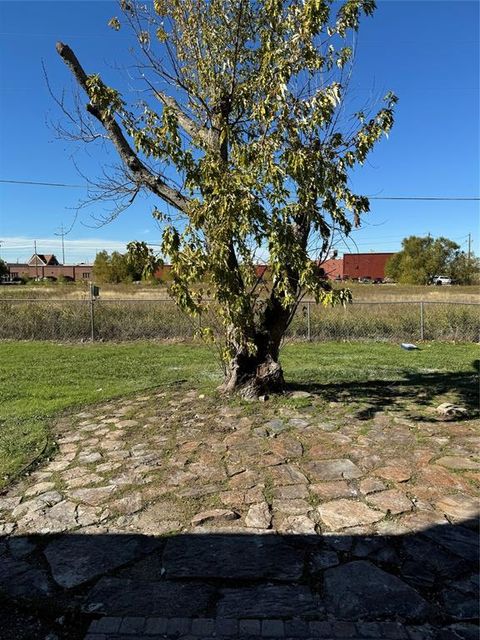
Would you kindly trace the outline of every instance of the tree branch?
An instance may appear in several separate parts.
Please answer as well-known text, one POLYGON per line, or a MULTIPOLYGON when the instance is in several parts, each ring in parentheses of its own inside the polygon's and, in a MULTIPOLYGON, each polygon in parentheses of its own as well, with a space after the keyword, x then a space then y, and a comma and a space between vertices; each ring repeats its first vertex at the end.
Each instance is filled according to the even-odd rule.
MULTIPOLYGON (((187 211, 189 200, 177 190, 173 189, 160 177, 155 175, 143 164, 126 139, 122 130, 114 117, 101 111, 90 103, 87 107, 87 111, 101 123, 107 132, 109 138, 114 145, 123 162, 134 177, 137 184, 148 189, 169 204, 183 212, 187 211)), ((89 97, 87 82, 88 77, 73 51, 68 45, 58 42, 56 46, 56 50, 74 76, 77 82, 89 97)))

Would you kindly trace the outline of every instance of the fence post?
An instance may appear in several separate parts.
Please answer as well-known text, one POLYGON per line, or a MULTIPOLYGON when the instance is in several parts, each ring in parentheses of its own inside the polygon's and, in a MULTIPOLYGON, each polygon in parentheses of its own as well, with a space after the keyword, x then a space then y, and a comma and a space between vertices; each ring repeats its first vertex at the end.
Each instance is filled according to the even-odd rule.
POLYGON ((423 341, 424 339, 424 303, 422 300, 420 303, 420 340, 423 341))
POLYGON ((310 314, 311 308, 311 303, 307 301, 307 341, 311 342, 311 312, 310 314))
POLYGON ((90 291, 90 309, 91 341, 94 342, 95 340, 95 321, 94 300, 95 302, 94 290, 93 286, 91 286, 90 291))

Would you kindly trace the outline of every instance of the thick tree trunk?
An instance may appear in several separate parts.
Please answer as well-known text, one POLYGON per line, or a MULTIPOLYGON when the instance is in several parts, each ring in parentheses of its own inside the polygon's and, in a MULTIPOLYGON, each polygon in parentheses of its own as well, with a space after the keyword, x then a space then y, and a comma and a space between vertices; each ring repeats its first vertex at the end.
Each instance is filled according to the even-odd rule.
POLYGON ((232 393, 239 393, 242 397, 250 399, 265 395, 283 393, 285 385, 282 368, 278 360, 273 358, 272 355, 268 354, 261 357, 255 356, 249 356, 242 353, 238 353, 232 359, 228 365, 224 382, 220 387, 220 391, 227 394, 232 393))
POLYGON ((253 398, 265 395, 282 393, 285 388, 285 384, 282 367, 279 361, 279 350, 282 339, 290 321, 292 309, 282 307, 278 299, 272 298, 254 335, 249 337, 255 346, 255 352, 250 354, 245 346, 237 347, 232 347, 233 356, 228 364, 224 381, 220 388, 222 393, 237 393, 246 398, 253 398))

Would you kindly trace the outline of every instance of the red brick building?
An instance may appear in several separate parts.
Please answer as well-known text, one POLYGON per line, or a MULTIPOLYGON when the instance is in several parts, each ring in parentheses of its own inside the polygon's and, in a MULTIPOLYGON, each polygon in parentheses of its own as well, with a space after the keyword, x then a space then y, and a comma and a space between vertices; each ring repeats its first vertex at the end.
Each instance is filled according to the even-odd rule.
POLYGON ((353 280, 364 279, 369 279, 376 280, 385 278, 385 267, 387 262, 394 253, 370 253, 343 254, 343 258, 333 258, 326 261, 321 265, 326 275, 329 279, 349 279, 353 280))
POLYGON ((92 279, 92 273, 93 265, 87 264, 61 265, 53 254, 34 254, 27 263, 6 263, 9 270, 9 280, 12 281, 23 277, 33 279, 49 279, 56 280, 60 277, 73 281, 87 281, 92 279))

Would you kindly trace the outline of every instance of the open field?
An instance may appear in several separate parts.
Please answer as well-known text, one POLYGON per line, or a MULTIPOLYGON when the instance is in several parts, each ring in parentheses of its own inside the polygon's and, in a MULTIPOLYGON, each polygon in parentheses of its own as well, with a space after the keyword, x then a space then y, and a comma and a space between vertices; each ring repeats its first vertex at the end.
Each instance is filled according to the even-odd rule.
MULTIPOLYGON (((206 347, 190 344, 164 344, 141 342, 126 344, 71 345, 33 342, 0 342, 0 483, 6 483, 36 456, 49 454, 53 449, 50 428, 59 413, 147 389, 186 381, 212 395, 221 378, 221 372, 213 354, 206 347)), ((418 352, 405 352, 396 345, 382 344, 291 344, 284 347, 282 357, 288 384, 317 389, 328 402, 352 393, 357 402, 373 405, 390 404, 394 395, 427 410, 447 399, 459 401, 473 411, 478 407, 478 386, 474 363, 478 353, 475 345, 426 343, 418 352)), ((281 404, 289 401, 287 397, 272 401, 281 404)))
MULTIPOLYGON (((0 340, 51 340, 76 342, 94 340, 121 342, 139 340, 192 339, 200 323, 204 326, 219 327, 220 323, 213 306, 202 318, 194 320, 181 311, 171 300, 151 299, 127 299, 121 300, 102 298, 92 303, 86 300, 55 300, 51 299, 19 300, 0 299, 0 340)), ((446 302, 399 302, 390 300, 379 302, 356 302, 346 307, 327 307, 302 301, 286 335, 286 340, 337 341, 375 341, 408 342, 424 340, 475 342, 480 341, 480 304, 446 302)))
MULTIPOLYGON (((355 301, 396 301, 421 300, 434 302, 449 301, 480 302, 480 285, 464 286, 421 286, 393 284, 389 285, 360 284, 346 282, 343 286, 349 287, 352 291, 355 301)), ((87 283, 82 283, 62 285, 62 284, 37 283, 28 285, 0 286, 0 298, 36 298, 85 299, 89 298, 89 289, 87 283)), ((114 285, 101 285, 101 298, 110 300, 116 298, 141 300, 146 299, 165 299, 169 298, 167 287, 163 285, 151 284, 122 284, 114 285)))

